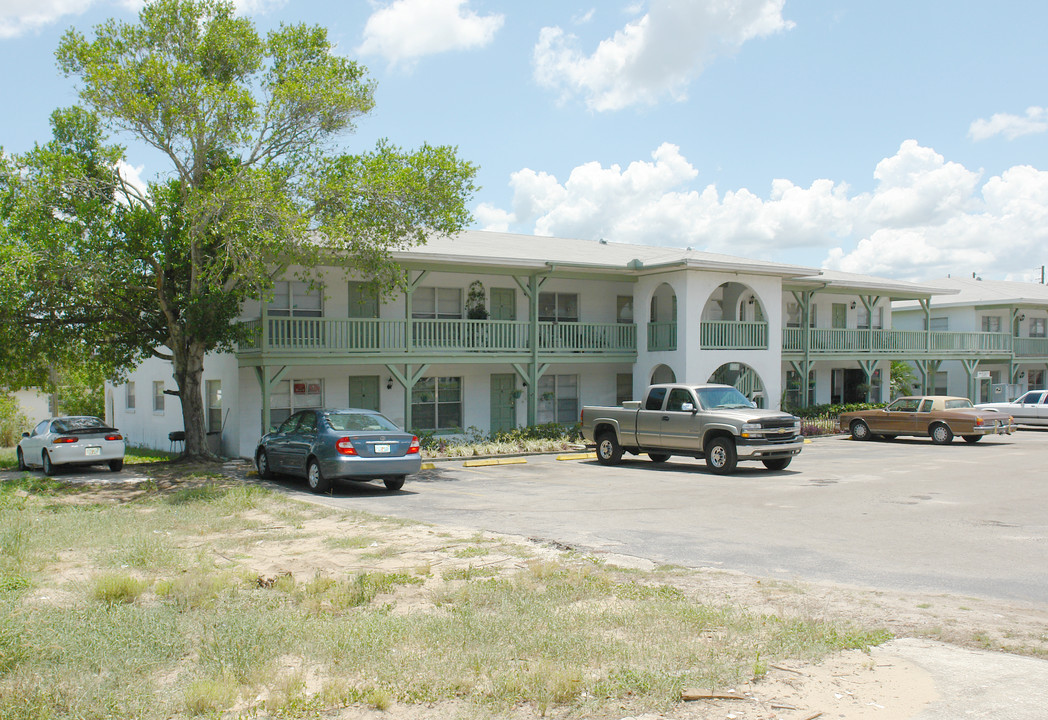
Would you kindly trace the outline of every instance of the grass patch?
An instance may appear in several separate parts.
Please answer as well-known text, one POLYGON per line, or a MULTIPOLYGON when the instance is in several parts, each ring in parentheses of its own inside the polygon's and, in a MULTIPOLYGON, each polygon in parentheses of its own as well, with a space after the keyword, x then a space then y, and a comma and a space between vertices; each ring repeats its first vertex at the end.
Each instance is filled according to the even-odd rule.
POLYGON ((763 674, 771 664, 789 658, 813 659, 840 648, 866 648, 887 638, 883 631, 823 620, 750 613, 737 606, 699 603, 669 581, 686 571, 627 572, 578 558, 454 567, 493 550, 513 556, 506 542, 459 536, 420 561, 417 550, 401 559, 385 533, 412 524, 315 507, 251 485, 219 480, 206 474, 141 490, 81 489, 72 494, 47 483, 23 494, 0 494, 0 718, 136 717, 143 720, 221 716, 235 706, 244 717, 310 718, 353 705, 385 710, 397 704, 450 703, 470 717, 503 717, 523 709, 536 715, 595 716, 664 710, 675 703, 683 686, 723 687, 763 674), (300 538, 316 538, 320 521, 341 534, 305 554, 300 538), (296 577, 289 566, 314 568, 296 577), (333 566, 332 547, 339 550, 341 566, 333 566), (294 525, 293 534, 273 532, 294 525))

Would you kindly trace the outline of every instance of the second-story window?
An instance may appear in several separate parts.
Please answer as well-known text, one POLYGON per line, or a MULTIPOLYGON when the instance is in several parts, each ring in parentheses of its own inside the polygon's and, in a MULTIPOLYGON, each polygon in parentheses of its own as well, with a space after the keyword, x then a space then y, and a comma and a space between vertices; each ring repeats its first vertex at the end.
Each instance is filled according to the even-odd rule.
POLYGON ((1030 337, 1036 337, 1041 338, 1046 337, 1046 326, 1048 323, 1045 318, 1032 318, 1030 322, 1030 337))
MULTIPOLYGON (((865 307, 860 305, 858 308, 858 315, 857 322, 858 328, 863 329, 869 328, 869 314, 865 307)), ((872 329, 883 329, 883 321, 884 307, 874 308, 872 329)))
POLYGON ((273 288, 273 296, 266 307, 268 315, 276 317, 322 317, 322 293, 321 288, 315 286, 311 288, 309 283, 297 281, 276 281, 273 288))
POLYGON ((422 319, 461 319, 463 315, 462 288, 455 288, 419 287, 412 293, 412 317, 422 319))
POLYGON ((542 292, 539 296, 539 321, 579 322, 579 310, 578 295, 574 293, 542 292))
POLYGON ((632 323, 634 319, 633 306, 633 296, 617 296, 616 301, 616 316, 617 322, 625 324, 632 323))
POLYGON ((982 316, 982 332, 988 332, 997 333, 1001 332, 1001 316, 982 316))

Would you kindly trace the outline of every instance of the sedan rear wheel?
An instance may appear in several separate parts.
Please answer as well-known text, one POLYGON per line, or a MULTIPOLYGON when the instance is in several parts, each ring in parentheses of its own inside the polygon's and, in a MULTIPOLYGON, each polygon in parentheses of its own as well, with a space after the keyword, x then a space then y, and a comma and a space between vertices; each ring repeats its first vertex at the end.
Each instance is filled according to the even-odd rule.
POLYGON ((124 459, 118 459, 110 460, 108 464, 109 467, 112 472, 118 472, 122 470, 124 463, 124 459))
POLYGON ((17 467, 19 471, 24 471, 28 469, 28 467, 25 463, 23 453, 21 448, 18 448, 16 452, 17 458, 17 467))
POLYGON ((871 439, 872 435, 868 425, 862 420, 856 420, 851 423, 850 428, 851 435, 854 440, 864 441, 871 439))
POLYGON ((405 476, 401 475, 402 476, 396 476, 388 477, 383 480, 386 489, 391 492, 399 491, 403 487, 405 480, 405 476))
POLYGON ((966 443, 973 444, 978 442, 984 437, 981 435, 964 435, 963 438, 966 443))
POLYGON ((55 468, 51 461, 48 453, 45 450, 42 454, 42 468, 45 475, 49 476, 53 476, 55 473, 55 468))
POLYGON ((953 439, 953 433, 948 426, 942 423, 937 423, 930 428, 930 435, 933 443, 943 445, 951 443, 953 439))
POLYGON ((307 470, 307 480, 311 491, 318 494, 327 492, 331 487, 331 481, 324 478, 319 465, 315 459, 310 459, 307 470))

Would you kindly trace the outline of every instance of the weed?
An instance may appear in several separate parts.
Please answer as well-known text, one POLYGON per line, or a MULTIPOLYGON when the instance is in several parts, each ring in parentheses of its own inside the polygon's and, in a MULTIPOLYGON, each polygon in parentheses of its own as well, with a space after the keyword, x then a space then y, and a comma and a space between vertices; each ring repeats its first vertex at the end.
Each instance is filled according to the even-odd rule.
POLYGON ((123 574, 107 573, 94 578, 92 582, 91 597, 108 605, 115 605, 121 603, 127 604, 134 603, 150 585, 149 581, 123 574))
POLYGON ((239 693, 239 685, 233 678, 226 676, 221 676, 216 678, 206 678, 192 681, 184 692, 185 706, 191 715, 219 714, 232 706, 235 702, 239 693))

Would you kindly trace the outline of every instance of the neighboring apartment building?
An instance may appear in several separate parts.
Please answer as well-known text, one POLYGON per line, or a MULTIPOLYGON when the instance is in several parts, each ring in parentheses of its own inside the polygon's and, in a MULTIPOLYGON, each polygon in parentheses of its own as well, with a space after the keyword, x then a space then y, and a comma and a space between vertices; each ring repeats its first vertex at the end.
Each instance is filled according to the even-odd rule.
MULTIPOLYGON (((242 316, 254 335, 235 352, 209 355, 204 376, 208 428, 218 452, 250 457, 263 430, 305 406, 377 408, 400 425, 419 431, 454 433, 473 427, 489 432, 544 422, 575 423, 583 404, 615 404, 638 396, 651 381, 730 382, 761 404, 777 408, 785 397, 797 404, 886 399, 890 360, 923 357, 927 334, 892 331, 892 300, 915 300, 926 305, 933 294, 949 291, 902 282, 673 248, 470 231, 393 255, 409 275, 408 292, 382 301, 369 295, 361 278, 346 277, 341 267, 318 268, 319 286, 296 280, 294 267, 275 287, 271 301, 246 303, 242 316), (487 319, 466 317, 471 287, 476 297, 482 288, 487 319)), ((175 389, 170 364, 153 358, 131 373, 125 385, 107 388, 107 409, 132 443, 168 448, 168 433, 182 429, 179 401, 163 391, 175 389)))
POLYGON ((936 393, 966 396, 977 402, 1010 400, 1028 389, 1045 389, 1048 370, 1048 286, 1036 283, 1008 281, 985 281, 975 278, 948 278, 926 282, 928 286, 954 293, 936 298, 928 305, 911 302, 897 302, 893 308, 894 326, 911 331, 928 331, 929 343, 938 350, 921 365, 915 364, 921 374, 928 377, 930 386, 936 393))

